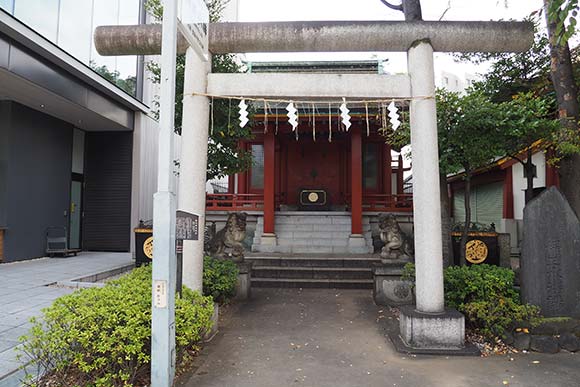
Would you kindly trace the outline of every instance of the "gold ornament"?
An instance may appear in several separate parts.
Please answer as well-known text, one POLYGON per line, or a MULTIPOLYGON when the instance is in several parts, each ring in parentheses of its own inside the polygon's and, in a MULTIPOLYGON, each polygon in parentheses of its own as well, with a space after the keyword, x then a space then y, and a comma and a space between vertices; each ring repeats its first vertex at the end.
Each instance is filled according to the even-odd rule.
POLYGON ((313 203, 317 202, 318 198, 319 200, 319 195, 317 193, 313 192, 311 192, 308 196, 308 200, 313 203))
POLYGON ((146 256, 150 259, 153 259, 153 238, 152 236, 148 238, 147 238, 143 244, 143 251, 146 256))
POLYGON ((488 247, 483 241, 476 239, 469 241, 466 245, 466 260, 473 264, 479 264, 485 261, 488 255, 488 247))

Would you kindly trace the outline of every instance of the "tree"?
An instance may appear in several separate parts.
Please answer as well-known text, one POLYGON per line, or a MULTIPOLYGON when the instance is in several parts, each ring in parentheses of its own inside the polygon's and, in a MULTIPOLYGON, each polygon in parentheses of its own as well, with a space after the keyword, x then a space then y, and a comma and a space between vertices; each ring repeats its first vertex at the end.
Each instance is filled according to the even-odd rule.
POLYGON ((580 191, 577 184, 580 180, 580 155, 577 151, 580 144, 577 139, 579 126, 580 112, 577 87, 575 82, 568 40, 575 31, 576 21, 578 10, 578 0, 544 0, 544 8, 549 40, 551 77, 557 100, 558 108, 558 116, 562 125, 561 138, 572 146, 571 153, 566 154, 564 149, 564 156, 559 164, 560 186, 563 193, 576 213, 580 216, 580 191))
POLYGON ((511 101, 514 96, 520 93, 533 92, 537 95, 541 95, 547 98, 552 98, 552 89, 550 80, 548 76, 550 63, 547 36, 539 31, 537 20, 527 19, 535 24, 535 35, 533 44, 529 51, 518 53, 465 53, 457 55, 456 58, 461 61, 467 61, 474 64, 491 63, 489 71, 481 75, 481 79, 473 83, 473 88, 485 94, 495 102, 504 102, 511 101))
POLYGON ((552 117, 552 101, 535 96, 531 93, 516 95, 511 101, 500 104, 499 108, 503 111, 504 119, 504 132, 502 136, 501 147, 504 154, 521 163, 525 172, 527 185, 525 193, 525 203, 529 202, 534 196, 533 190, 534 166, 532 162, 533 146, 541 140, 543 147, 551 147, 560 127, 559 122, 552 117), (522 153, 526 155, 525 159, 519 155, 522 153))
MULTIPOLYGON (((251 157, 250 153, 240 149, 238 145, 240 140, 250 138, 252 133, 249 125, 244 128, 239 127, 236 116, 237 108, 231 100, 211 99, 211 129, 208 147, 208 163, 206 176, 207 180, 234 174, 247 169, 251 164, 251 157)), ((185 67, 185 54, 177 55, 176 74, 175 130, 180 135, 183 112, 183 87, 185 67)), ((226 73, 241 72, 243 68, 232 54, 222 54, 212 56, 212 73, 226 73)), ((208 5, 210 16, 210 22, 218 22, 229 0, 212 0, 208 5)), ((147 10, 157 21, 161 20, 163 12, 161 0, 147 0, 145 5, 147 10)), ((150 62, 146 65, 152 76, 152 80, 156 83, 160 83, 161 71, 159 64, 154 62, 150 62)))
POLYGON ((417 21, 422 20, 422 11, 421 7, 420 0, 401 0, 401 4, 393 4, 386 0, 380 0, 383 4, 392 9, 403 12, 405 17, 405 21, 417 21))
MULTIPOLYGON (((541 100, 541 106, 530 106, 530 110, 542 111, 542 115, 546 118, 555 118, 558 105, 550 71, 551 62, 548 37, 538 29, 538 20, 534 19, 536 15, 532 15, 536 26, 536 32, 533 46, 529 51, 521 53, 489 53, 463 54, 459 56, 459 60, 467 60, 477 63, 492 61, 490 70, 482 75, 482 79, 472 85, 475 89, 484 93, 496 102, 507 102, 518 98, 518 94, 528 93, 527 99, 534 98, 541 100)), ((575 129, 560 127, 557 131, 554 127, 554 123, 551 119, 545 128, 540 128, 524 130, 526 137, 515 140, 519 147, 510 145, 506 150, 507 154, 513 156, 522 151, 526 151, 522 157, 513 157, 519 162, 524 164, 527 180, 526 203, 533 197, 532 189, 533 185, 532 163, 529 157, 524 157, 527 152, 528 156, 532 153, 531 145, 539 139, 543 138, 545 146, 551 147, 554 151, 549 162, 556 165, 566 157, 573 159, 580 150, 580 133, 575 129)), ((574 82, 580 81, 580 66, 576 49, 572 56, 572 66, 574 82)), ((514 144, 511 140, 506 143, 514 144)))
POLYGON ((481 93, 477 92, 472 92, 462 96, 456 93, 440 90, 437 96, 437 111, 440 160, 440 171, 445 174, 462 172, 465 183, 464 195, 465 201, 465 219, 460 246, 461 262, 465 263, 465 250, 471 219, 470 197, 471 193, 471 179, 476 170, 489 164, 502 153, 501 146, 502 123, 501 112, 496 105, 481 93))

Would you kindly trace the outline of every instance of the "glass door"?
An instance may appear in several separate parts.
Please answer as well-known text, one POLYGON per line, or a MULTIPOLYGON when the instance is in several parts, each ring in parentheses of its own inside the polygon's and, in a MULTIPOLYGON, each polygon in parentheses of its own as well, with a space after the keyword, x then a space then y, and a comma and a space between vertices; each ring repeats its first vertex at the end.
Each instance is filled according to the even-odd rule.
POLYGON ((81 233, 82 209, 82 181, 71 181, 71 194, 69 225, 69 249, 81 249, 80 237, 81 233))

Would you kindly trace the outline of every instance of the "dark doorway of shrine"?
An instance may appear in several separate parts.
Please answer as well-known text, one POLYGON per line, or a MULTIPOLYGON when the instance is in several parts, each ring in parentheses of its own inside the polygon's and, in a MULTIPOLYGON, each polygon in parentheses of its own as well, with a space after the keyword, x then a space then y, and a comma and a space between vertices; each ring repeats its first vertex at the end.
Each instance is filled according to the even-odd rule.
POLYGON ((347 194, 346 189, 348 177, 347 158, 347 137, 338 136, 330 143, 327 137, 314 140, 311 134, 310 136, 301 136, 298 141, 293 137, 286 137, 280 140, 280 146, 284 160, 282 164, 282 191, 286 193, 286 204, 301 210, 301 192, 305 190, 324 191, 329 205, 322 206, 321 209, 330 210, 344 210, 347 202, 347 194))

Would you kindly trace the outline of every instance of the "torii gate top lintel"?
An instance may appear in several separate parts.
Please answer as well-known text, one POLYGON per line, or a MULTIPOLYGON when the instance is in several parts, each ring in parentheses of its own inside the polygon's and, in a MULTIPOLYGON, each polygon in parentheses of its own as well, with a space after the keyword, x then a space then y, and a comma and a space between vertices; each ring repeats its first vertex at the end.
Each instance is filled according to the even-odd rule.
MULTIPOLYGON (((529 22, 461 21, 417 21, 413 22, 399 21, 295 21, 291 22, 255 22, 211 23, 208 28, 209 36, 209 50, 212 54, 262 52, 406 52, 415 42, 428 39, 434 51, 445 52, 524 52, 532 46, 534 33, 533 24, 529 22)), ((95 46, 100 55, 158 55, 161 51, 161 24, 155 24, 132 26, 98 26, 95 32, 95 46)), ((178 52, 185 53, 189 43, 182 36, 178 36, 178 52)))

